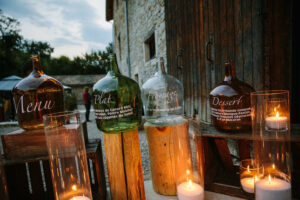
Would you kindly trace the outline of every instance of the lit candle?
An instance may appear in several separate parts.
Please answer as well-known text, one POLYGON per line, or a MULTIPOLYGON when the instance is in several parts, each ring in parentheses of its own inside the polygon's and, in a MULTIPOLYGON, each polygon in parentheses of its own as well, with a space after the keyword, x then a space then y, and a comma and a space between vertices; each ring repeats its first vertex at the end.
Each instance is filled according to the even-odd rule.
POLYGON ((244 191, 250 193, 254 193, 254 187, 255 179, 252 177, 248 177, 246 178, 242 178, 241 180, 241 184, 244 191))
POLYGON ((178 199, 181 200, 203 200, 204 198, 204 191, 203 187, 196 183, 193 183, 190 179, 188 182, 184 182, 178 185, 177 187, 177 191, 178 199))
POLYGON ((71 200, 90 200, 90 198, 83 196, 76 196, 70 199, 71 200))
POLYGON ((287 127, 287 117, 285 116, 279 116, 279 111, 278 113, 277 111, 275 116, 266 117, 265 121, 266 123, 266 127, 270 129, 286 129, 287 127))
POLYGON ((291 200, 291 184, 286 181, 280 179, 272 178, 270 176, 267 178, 265 178, 256 182, 255 187, 255 199, 258 200, 291 200))

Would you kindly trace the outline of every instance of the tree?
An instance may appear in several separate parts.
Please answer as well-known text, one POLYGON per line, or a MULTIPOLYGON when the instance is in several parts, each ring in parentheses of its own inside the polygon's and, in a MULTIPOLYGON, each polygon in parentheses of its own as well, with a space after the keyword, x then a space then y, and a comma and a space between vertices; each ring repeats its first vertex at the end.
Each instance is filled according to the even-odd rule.
POLYGON ((19 34, 20 30, 18 29, 19 25, 19 23, 17 20, 10 17, 4 15, 1 9, 0 12, 0 64, 2 69, 1 70, 1 77, 8 76, 11 72, 12 66, 15 66, 16 62, 15 61, 15 57, 19 52, 19 48, 21 44, 22 38, 23 37, 19 34))
POLYGON ((82 56, 71 59, 65 56, 62 56, 58 58, 51 58, 51 54, 55 50, 46 42, 25 40, 20 34, 19 28, 20 24, 17 20, 4 15, 0 9, 0 61, 1 71, 0 78, 14 74, 14 75, 25 76, 29 74, 32 70, 32 66, 30 58, 32 54, 39 54, 43 68, 46 74, 59 75, 92 74, 101 74, 106 73, 110 65, 109 60, 109 56, 113 51, 113 46, 110 42, 104 51, 99 50, 86 53, 82 56))
POLYGON ((4 15, 0 9, 0 59, 1 71, 0 78, 14 74, 21 76, 25 76, 31 71, 32 67, 30 57, 33 54, 38 54, 41 58, 43 67, 48 67, 51 58, 51 54, 54 49, 48 43, 44 42, 28 41, 23 39, 19 32, 20 32, 19 28, 20 24, 17 20, 10 17, 4 15))

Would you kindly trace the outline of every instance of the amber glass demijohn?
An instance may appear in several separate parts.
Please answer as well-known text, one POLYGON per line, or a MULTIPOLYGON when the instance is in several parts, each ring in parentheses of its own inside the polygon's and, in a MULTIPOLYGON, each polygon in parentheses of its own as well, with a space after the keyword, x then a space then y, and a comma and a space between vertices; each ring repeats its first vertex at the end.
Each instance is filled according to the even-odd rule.
POLYGON ((33 66, 33 70, 30 75, 21 80, 13 89, 13 97, 15 108, 18 118, 19 126, 22 128, 27 130, 43 128, 42 115, 47 114, 64 111, 63 94, 63 86, 60 82, 53 78, 49 76, 45 75, 42 69, 39 56, 33 55, 31 58, 33 66))
POLYGON ((250 93, 255 90, 248 84, 241 81, 236 78, 235 73, 234 67, 231 61, 225 63, 225 74, 224 81, 218 84, 210 93, 211 118, 214 125, 217 129, 225 131, 232 131, 247 130, 251 129, 250 103, 250 93))

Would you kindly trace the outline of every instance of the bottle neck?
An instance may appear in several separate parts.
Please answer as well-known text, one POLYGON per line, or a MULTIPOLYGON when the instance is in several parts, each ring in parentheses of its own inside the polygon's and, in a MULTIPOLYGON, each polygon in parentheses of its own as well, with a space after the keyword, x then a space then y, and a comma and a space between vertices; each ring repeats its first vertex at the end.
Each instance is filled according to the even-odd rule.
POLYGON ((234 67, 231 59, 230 61, 226 62, 225 65, 225 74, 224 81, 226 81, 227 82, 232 80, 235 79, 235 72, 234 67))
POLYGON ((162 74, 166 74, 164 63, 164 61, 163 57, 160 57, 160 71, 162 74))
POLYGON ((31 57, 32 64, 33 68, 33 72, 36 73, 40 74, 41 75, 45 74, 44 73, 41 66, 40 59, 38 56, 35 55, 31 57))
POLYGON ((116 54, 112 54, 114 55, 111 55, 110 60, 110 73, 114 74, 115 75, 121 74, 118 67, 116 56, 116 54))

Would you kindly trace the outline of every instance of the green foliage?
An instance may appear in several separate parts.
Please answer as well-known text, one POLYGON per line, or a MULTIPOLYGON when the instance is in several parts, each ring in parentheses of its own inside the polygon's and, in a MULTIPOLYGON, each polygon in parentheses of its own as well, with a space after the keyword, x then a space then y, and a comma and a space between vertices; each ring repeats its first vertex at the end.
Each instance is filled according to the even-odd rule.
POLYGON ((75 93, 71 92, 73 93, 65 93, 64 96, 65 97, 64 102, 65 110, 69 111, 73 111, 73 110, 77 109, 77 99, 75 93))
POLYGON ((33 54, 37 54, 40 56, 44 72, 50 75, 64 75, 87 74, 101 74, 106 73, 109 66, 109 56, 113 51, 112 42, 107 46, 105 51, 100 50, 87 53, 80 57, 79 56, 72 59, 65 56, 62 56, 58 58, 51 58, 51 53, 53 53, 54 49, 49 43, 45 42, 24 40, 20 33, 19 28, 20 24, 17 20, 7 16, 0 10, 0 64, 1 68, 0 79, 10 75, 17 75, 23 77, 28 75, 32 71, 32 67, 30 57, 33 54))

